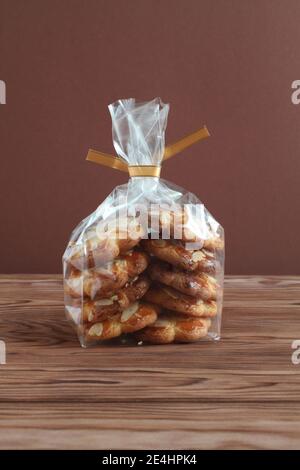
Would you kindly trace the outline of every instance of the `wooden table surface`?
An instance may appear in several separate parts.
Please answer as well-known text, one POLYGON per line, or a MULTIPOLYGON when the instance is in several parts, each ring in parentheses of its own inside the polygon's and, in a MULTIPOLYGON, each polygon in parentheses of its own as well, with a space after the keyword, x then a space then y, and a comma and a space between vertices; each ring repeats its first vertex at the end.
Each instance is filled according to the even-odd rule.
POLYGON ((5 340, 7 351, 7 363, 0 366, 0 449, 155 449, 300 448, 300 365, 292 365, 292 340, 300 340, 300 277, 230 277, 226 279, 226 290, 223 317, 223 336, 220 342, 204 342, 196 344, 134 347, 101 346, 91 349, 82 349, 64 317, 61 276, 56 275, 1 275, 0 280, 0 339, 5 340))

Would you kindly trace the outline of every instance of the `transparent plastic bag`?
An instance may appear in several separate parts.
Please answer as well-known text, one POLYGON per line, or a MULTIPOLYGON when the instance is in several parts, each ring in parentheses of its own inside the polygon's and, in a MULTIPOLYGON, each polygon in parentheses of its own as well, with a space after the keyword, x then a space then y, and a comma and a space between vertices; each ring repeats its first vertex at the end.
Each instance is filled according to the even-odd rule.
POLYGON ((119 101, 109 106, 112 119, 114 147, 120 158, 129 165, 132 175, 127 184, 116 187, 94 212, 81 222, 73 232, 63 257, 64 286, 66 315, 76 329, 81 345, 85 347, 117 338, 137 344, 160 344, 193 342, 203 338, 220 339, 223 290, 224 258, 224 230, 195 195, 156 176, 165 151, 164 137, 169 107, 158 99, 145 103, 136 103, 134 99, 119 101))

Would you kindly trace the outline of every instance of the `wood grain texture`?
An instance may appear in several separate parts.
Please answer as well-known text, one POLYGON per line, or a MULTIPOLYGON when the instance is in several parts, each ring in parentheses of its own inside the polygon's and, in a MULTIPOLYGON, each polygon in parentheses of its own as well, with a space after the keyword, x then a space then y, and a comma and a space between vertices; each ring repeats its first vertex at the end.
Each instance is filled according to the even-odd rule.
POLYGON ((300 367, 291 363, 291 342, 300 338, 300 277, 231 277, 226 279, 222 340, 215 343, 207 341, 196 344, 155 346, 105 345, 90 349, 81 349, 73 331, 64 318, 61 276, 33 275, 2 276, 0 278, 0 339, 5 340, 7 349, 7 365, 0 365, 0 448, 124 449, 212 448, 300 448, 300 367))

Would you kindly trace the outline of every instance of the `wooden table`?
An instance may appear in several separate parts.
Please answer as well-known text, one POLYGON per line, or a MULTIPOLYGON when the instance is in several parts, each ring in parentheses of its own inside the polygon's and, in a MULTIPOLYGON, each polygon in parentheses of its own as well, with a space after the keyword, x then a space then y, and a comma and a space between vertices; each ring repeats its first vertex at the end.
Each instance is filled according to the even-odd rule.
POLYGON ((292 365, 292 340, 300 340, 300 277, 230 277, 226 279, 226 289, 222 340, 216 343, 208 342, 184 345, 131 347, 102 346, 91 349, 82 349, 64 317, 61 276, 56 275, 1 275, 0 280, 0 339, 5 340, 7 351, 7 364, 0 366, 0 448, 21 449, 163 449, 300 448, 300 365, 292 365))

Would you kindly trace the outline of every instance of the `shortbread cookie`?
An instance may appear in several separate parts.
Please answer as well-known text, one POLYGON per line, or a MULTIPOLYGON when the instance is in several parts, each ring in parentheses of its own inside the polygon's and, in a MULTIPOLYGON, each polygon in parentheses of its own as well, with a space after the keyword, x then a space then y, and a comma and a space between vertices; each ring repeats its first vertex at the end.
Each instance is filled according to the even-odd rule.
POLYGON ((104 267, 86 271, 74 270, 70 272, 69 277, 65 278, 64 287, 66 294, 75 297, 89 297, 92 299, 99 298, 108 298, 115 294, 120 289, 125 286, 127 282, 134 278, 145 270, 149 263, 149 255, 140 251, 133 251, 118 258, 104 267))
POLYGON ((185 270, 192 271, 200 270, 207 273, 214 273, 216 268, 215 265, 215 257, 211 252, 204 250, 197 250, 193 251, 185 249, 182 244, 173 242, 169 240, 150 240, 142 240, 142 244, 146 251, 160 259, 180 268, 185 270))
POLYGON ((183 316, 179 314, 168 312, 166 312, 161 314, 157 320, 151 325, 135 333, 135 336, 138 341, 142 341, 154 344, 163 344, 176 343, 193 342, 198 340, 201 338, 206 336, 211 323, 210 319, 189 317, 183 316))
POLYGON ((115 294, 110 297, 96 300, 85 300, 83 307, 83 320, 85 323, 89 323, 97 321, 101 321, 123 310, 142 298, 147 291, 150 285, 150 280, 146 275, 142 275, 120 290, 115 294))
POLYGON ((136 302, 122 312, 112 316, 104 321, 88 325, 85 328, 84 336, 86 341, 90 341, 105 340, 117 337, 124 333, 129 333, 137 331, 155 322, 155 321, 159 312, 159 307, 146 303, 136 302))
POLYGON ((153 280, 174 288, 182 293, 196 297, 202 298, 203 300, 216 299, 217 283, 215 279, 207 274, 194 272, 182 271, 162 261, 158 261, 150 264, 148 271, 151 278, 153 280))
POLYGON ((211 300, 205 301, 201 299, 189 296, 177 291, 173 288, 160 285, 156 285, 150 287, 144 298, 147 301, 158 305, 166 309, 197 317, 212 317, 216 315, 217 311, 217 305, 215 301, 211 300))

